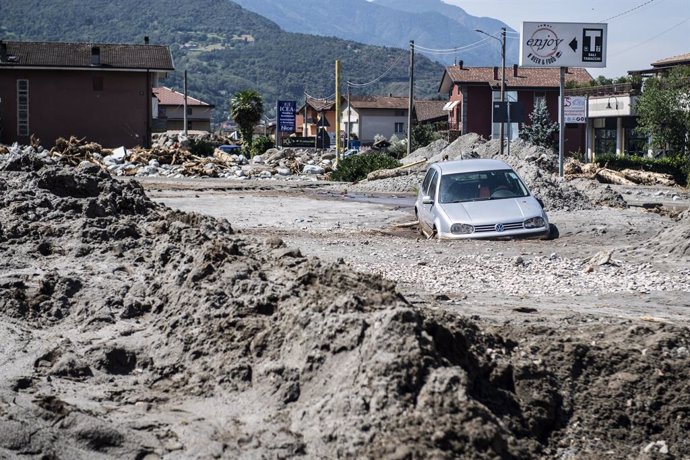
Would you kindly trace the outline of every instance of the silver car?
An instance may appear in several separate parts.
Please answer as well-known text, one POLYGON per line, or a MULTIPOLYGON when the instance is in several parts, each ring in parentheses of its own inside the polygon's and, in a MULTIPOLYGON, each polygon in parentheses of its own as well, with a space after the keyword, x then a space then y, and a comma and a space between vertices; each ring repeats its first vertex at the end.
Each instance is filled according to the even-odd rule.
POLYGON ((469 159, 465 160, 439 162, 430 166, 421 185, 415 205, 415 212, 418 218, 420 231, 428 237, 455 239, 470 238, 496 238, 520 236, 538 236, 546 238, 554 237, 555 227, 551 225, 541 203, 533 196, 513 169, 503 161, 488 159, 469 159))

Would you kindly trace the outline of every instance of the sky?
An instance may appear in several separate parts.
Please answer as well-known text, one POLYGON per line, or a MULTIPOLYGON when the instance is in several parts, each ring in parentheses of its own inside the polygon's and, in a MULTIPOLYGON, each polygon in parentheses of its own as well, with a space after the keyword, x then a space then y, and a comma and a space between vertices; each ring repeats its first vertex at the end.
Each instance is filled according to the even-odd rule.
POLYGON ((601 75, 611 78, 627 75, 627 70, 637 70, 649 68, 651 63, 667 57, 690 53, 690 0, 495 0, 442 0, 447 3, 459 6, 471 15, 491 17, 502 21, 519 33, 523 22, 564 22, 587 23, 607 22, 608 26, 608 40, 607 67, 588 69, 594 77, 601 75))

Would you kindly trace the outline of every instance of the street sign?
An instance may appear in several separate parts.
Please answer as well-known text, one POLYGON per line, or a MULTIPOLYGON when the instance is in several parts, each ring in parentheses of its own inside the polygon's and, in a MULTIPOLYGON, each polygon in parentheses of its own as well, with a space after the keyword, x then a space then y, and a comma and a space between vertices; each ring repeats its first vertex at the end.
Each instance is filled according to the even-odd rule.
POLYGON ((508 101, 502 102, 498 101, 493 103, 493 121, 496 123, 506 122, 513 123, 522 123, 525 121, 524 112, 524 105, 520 102, 512 102, 508 101))
POLYGON ((586 108, 587 102, 585 96, 564 96, 564 123, 586 123, 586 116, 587 118, 586 108))
POLYGON ((578 23, 543 22, 523 22, 522 27, 520 53, 520 65, 526 67, 575 67, 598 68, 606 67, 607 33, 607 24, 601 23, 594 23, 590 24, 578 23))
POLYGON ((295 114, 296 112, 296 101, 277 101, 277 132, 286 133, 290 133, 295 132, 296 128, 295 114))

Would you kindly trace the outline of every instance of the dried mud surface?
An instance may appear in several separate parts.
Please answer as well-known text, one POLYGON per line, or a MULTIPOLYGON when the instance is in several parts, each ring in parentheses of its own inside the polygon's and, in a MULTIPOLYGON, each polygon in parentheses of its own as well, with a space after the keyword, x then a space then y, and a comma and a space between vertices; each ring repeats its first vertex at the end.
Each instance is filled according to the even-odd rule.
MULTIPOLYGON (((225 192, 218 217, 174 210, 150 199, 138 182, 116 181, 91 163, 68 169, 24 154, 0 157, 0 452, 6 458, 491 458, 687 458, 690 452, 690 365, 688 321, 678 320, 687 307, 686 252, 667 242, 684 238, 687 220, 664 219, 666 238, 655 229, 640 228, 630 235, 648 243, 622 248, 620 263, 603 258, 587 260, 575 243, 587 240, 589 227, 563 219, 562 234, 573 245, 541 247, 533 240, 518 249, 499 241, 487 258, 481 243, 443 247, 401 231, 374 231, 375 223, 404 219, 404 211, 369 207, 372 225, 360 227, 358 211, 349 210, 325 230, 309 219, 309 201, 264 212, 294 216, 267 230, 247 217, 258 209, 233 207, 237 192, 225 192), (501 292, 501 277, 484 284, 436 285, 398 279, 406 265, 419 268, 451 260, 472 270, 516 263, 519 256, 525 266, 559 269, 565 278, 592 271, 613 280, 632 268, 657 277, 645 288, 652 305, 641 314, 596 313, 596 301, 584 301, 588 313, 566 308, 575 297, 603 294, 606 286, 555 301, 560 308, 549 312, 548 284, 541 294, 501 292), (657 298, 669 303, 655 314, 657 298), (385 270, 374 267, 375 261, 389 261, 385 270), (485 317, 476 312, 493 302, 485 317), (459 259, 470 251, 476 259, 459 259)), ((192 187, 183 192, 191 204, 200 192, 192 187)), ((624 221, 612 226, 618 236, 626 234, 624 221)), ((588 253, 615 246, 613 237, 603 245, 588 253)), ((620 295, 643 295, 633 289, 620 295)))

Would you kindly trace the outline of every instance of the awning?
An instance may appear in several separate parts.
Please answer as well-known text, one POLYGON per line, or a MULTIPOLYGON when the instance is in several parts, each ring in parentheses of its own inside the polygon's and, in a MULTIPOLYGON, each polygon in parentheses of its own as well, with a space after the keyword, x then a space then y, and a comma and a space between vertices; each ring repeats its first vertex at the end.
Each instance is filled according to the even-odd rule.
POLYGON ((451 111, 461 102, 458 100, 454 101, 450 101, 443 106, 442 110, 445 111, 451 111))

